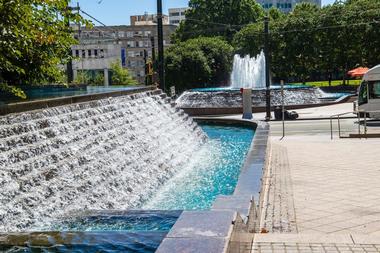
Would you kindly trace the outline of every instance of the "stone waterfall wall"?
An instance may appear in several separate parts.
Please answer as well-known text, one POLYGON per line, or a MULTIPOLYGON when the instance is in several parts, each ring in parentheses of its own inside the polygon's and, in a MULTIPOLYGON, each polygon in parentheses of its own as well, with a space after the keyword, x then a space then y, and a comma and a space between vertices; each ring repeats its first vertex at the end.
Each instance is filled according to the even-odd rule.
POLYGON ((180 110, 175 108, 157 92, 147 92, 139 94, 53 108, 0 117, 0 231, 26 231, 43 225, 51 220, 77 210, 93 209, 125 209, 138 207, 144 202, 187 163, 193 154, 204 142, 205 136, 200 128, 180 110))

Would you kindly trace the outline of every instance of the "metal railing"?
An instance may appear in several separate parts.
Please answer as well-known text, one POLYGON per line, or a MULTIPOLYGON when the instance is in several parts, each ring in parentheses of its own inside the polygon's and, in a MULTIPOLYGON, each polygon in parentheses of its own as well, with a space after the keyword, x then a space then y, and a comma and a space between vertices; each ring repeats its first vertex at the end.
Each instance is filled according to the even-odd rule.
POLYGON ((364 121, 364 136, 365 138, 368 132, 367 123, 367 118, 370 113, 376 113, 380 114, 380 111, 372 111, 358 110, 356 111, 348 112, 334 115, 330 117, 330 125, 331 139, 335 138, 334 137, 333 134, 333 120, 336 119, 337 119, 338 123, 338 128, 339 138, 342 138, 341 130, 341 126, 340 121, 342 116, 352 114, 356 114, 358 119, 358 134, 360 138, 362 132, 361 129, 361 119, 365 120, 364 121), (363 114, 363 118, 362 116, 363 114))

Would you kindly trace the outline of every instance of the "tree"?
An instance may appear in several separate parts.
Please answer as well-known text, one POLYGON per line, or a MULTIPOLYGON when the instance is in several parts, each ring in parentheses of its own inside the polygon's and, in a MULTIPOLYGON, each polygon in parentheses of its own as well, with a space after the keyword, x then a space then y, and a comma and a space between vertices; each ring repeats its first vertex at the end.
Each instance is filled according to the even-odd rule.
POLYGON ((261 6, 254 0, 190 0, 189 5, 190 9, 186 12, 186 19, 177 30, 174 36, 174 40, 184 41, 188 39, 204 36, 222 36, 229 41, 231 41, 235 33, 241 29, 244 25, 256 22, 259 19, 264 16, 264 12, 261 6))
POLYGON ((133 79, 128 70, 122 67, 120 61, 116 61, 111 64, 111 77, 112 85, 136 85, 137 83, 137 81, 133 79))
POLYGON ((181 91, 187 89, 199 87, 212 86, 220 84, 225 84, 228 80, 232 65, 232 61, 233 47, 221 38, 215 38, 199 37, 201 38, 191 39, 185 42, 178 43, 169 48, 166 52, 166 59, 165 63, 167 84, 171 85, 175 85, 177 89, 181 91))
MULTIPOLYGON (((380 30, 377 26, 380 22, 380 0, 350 0, 340 2, 320 8, 308 3, 298 4, 291 14, 285 15, 269 11, 271 17, 270 24, 270 41, 272 74, 275 79, 286 79, 291 81, 326 80, 331 75, 335 78, 345 78, 346 73, 349 69, 359 66, 371 67, 380 63, 380 30)), ((263 45, 263 25, 261 21, 245 27, 234 36, 233 44, 239 53, 255 55, 260 52, 263 45)))
POLYGON ((72 44, 76 44, 76 40, 72 37, 72 30, 66 26, 69 19, 74 22, 89 24, 77 14, 71 13, 68 9, 69 0, 0 0, 0 81, 4 90, 9 90, 8 86, 22 84, 26 85, 37 84, 44 80, 53 82, 61 76, 58 64, 64 64, 70 57, 68 52, 72 44))

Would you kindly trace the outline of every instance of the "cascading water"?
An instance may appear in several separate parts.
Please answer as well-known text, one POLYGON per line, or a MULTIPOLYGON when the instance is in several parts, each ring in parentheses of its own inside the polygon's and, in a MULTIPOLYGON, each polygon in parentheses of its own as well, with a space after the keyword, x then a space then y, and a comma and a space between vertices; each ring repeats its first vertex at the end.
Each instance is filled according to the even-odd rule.
POLYGON ((231 87, 236 89, 237 88, 244 88, 261 89, 265 88, 265 56, 263 50, 260 54, 252 58, 248 55, 243 58, 238 55, 234 55, 233 70, 231 76, 231 87))
POLYGON ((139 94, 47 109, 43 110, 0 117, 0 231, 24 231, 44 224, 48 221, 78 210, 128 209, 137 207, 146 201, 161 186, 172 177, 189 161, 193 154, 204 142, 205 136, 202 130, 180 110, 173 107, 153 91, 139 94))

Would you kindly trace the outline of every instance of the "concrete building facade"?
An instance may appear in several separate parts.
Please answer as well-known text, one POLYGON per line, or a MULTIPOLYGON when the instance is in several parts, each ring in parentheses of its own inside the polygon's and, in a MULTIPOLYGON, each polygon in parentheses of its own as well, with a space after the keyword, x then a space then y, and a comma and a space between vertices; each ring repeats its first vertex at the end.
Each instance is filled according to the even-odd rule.
POLYGON ((187 7, 183 7, 185 8, 173 8, 169 9, 169 23, 172 25, 179 25, 181 21, 185 20, 186 18, 185 13, 189 8, 187 7))
MULTIPOLYGON (((131 26, 142 25, 153 25, 157 24, 157 15, 155 14, 150 14, 146 13, 143 15, 136 15, 130 16, 130 22, 131 26)), ((165 25, 169 24, 169 18, 167 15, 163 15, 163 24, 165 25)))
POLYGON ((268 10, 273 7, 276 8, 285 13, 289 13, 290 12, 294 9, 296 5, 303 2, 307 2, 312 3, 318 6, 319 7, 321 7, 321 0, 257 0, 258 3, 262 5, 264 9, 268 10))
MULTIPOLYGON (((95 27, 89 30, 82 30, 79 38, 80 44, 72 46, 72 55, 76 58, 73 62, 74 79, 76 78, 78 71, 103 71, 105 74, 105 84, 108 84, 109 69, 111 68, 111 64, 118 61, 123 67, 128 69, 133 77, 140 83, 143 84, 145 80, 145 69, 144 50, 146 50, 149 59, 152 55, 152 47, 151 38, 154 37, 156 50, 158 45, 157 34, 157 25, 135 25, 133 26, 117 26, 95 27)), ((176 25, 163 25, 164 35, 164 47, 170 46, 170 36, 176 29, 176 25)))

